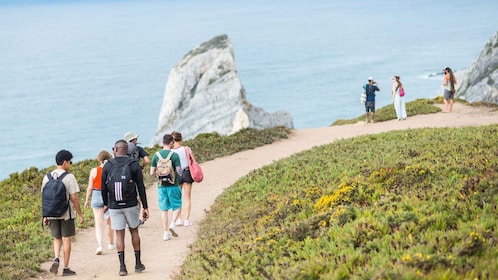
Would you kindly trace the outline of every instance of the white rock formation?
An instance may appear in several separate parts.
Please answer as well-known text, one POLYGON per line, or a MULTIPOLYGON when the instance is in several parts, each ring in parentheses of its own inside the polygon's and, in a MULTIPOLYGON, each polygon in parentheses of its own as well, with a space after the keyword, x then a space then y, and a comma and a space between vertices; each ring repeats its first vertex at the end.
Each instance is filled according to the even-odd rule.
POLYGON ((498 104, 498 31, 488 43, 487 43, 477 59, 466 69, 456 72, 456 77, 460 84, 457 88, 457 96, 471 102, 482 102, 498 104))
POLYGON ((158 121, 158 126, 151 144, 161 144, 163 135, 175 131, 181 132, 184 139, 190 139, 201 133, 216 132, 223 135, 228 135, 244 128, 255 128, 259 129, 280 126, 293 127, 292 117, 288 112, 280 111, 273 113, 266 113, 260 108, 252 106, 246 99, 246 93, 240 81, 235 64, 232 43, 226 34, 214 38, 189 52, 170 72, 158 121))

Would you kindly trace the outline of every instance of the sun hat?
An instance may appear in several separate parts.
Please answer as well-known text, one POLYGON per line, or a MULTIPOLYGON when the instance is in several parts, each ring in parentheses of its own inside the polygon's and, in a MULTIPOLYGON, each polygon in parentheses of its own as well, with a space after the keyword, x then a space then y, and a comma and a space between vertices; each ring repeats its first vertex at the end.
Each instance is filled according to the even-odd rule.
POLYGON ((136 134, 131 131, 129 132, 127 132, 124 136, 124 140, 128 142, 134 139, 139 137, 140 136, 136 134))
POLYGON ((368 80, 369 81, 373 81, 374 80, 373 77, 369 77, 368 80))

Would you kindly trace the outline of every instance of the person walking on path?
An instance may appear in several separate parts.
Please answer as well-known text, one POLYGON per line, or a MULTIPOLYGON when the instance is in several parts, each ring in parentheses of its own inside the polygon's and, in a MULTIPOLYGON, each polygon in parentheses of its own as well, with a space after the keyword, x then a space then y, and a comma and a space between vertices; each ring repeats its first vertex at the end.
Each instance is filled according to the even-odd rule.
POLYGON ((128 143, 124 140, 118 140, 115 144, 113 149, 114 157, 105 164, 103 168, 101 182, 103 203, 104 201, 104 212, 109 208, 112 229, 116 231, 116 242, 120 266, 119 275, 124 276, 128 274, 125 263, 124 244, 126 224, 128 225, 135 256, 135 272, 141 272, 145 270, 145 266, 141 261, 141 248, 139 232, 138 230, 140 209, 138 203, 137 195, 139 196, 143 205, 143 214, 142 218, 144 221, 148 219, 149 215, 145 186, 143 180, 142 171, 137 161, 129 158, 127 154, 128 148, 128 143))
MULTIPOLYGON (((139 135, 131 131, 124 134, 124 140, 128 142, 128 156, 139 161, 140 167, 143 170, 150 162, 150 160, 147 152, 140 146, 138 146, 138 139, 139 135)), ((139 207, 141 208, 139 217, 143 216, 143 207, 139 207)), ((140 217, 139 221, 139 225, 142 225, 144 222, 140 217)), ((140 198, 139 199, 138 197, 139 205, 143 206, 140 200, 140 198)))
POLYGON ((150 174, 157 177, 158 181, 158 204, 161 211, 161 217, 163 228, 163 240, 166 241, 170 239, 170 234, 174 237, 179 237, 175 230, 175 222, 178 218, 178 215, 182 205, 182 194, 179 185, 179 177, 181 177, 180 159, 178 155, 170 149, 173 147, 173 136, 169 134, 165 134, 163 137, 163 149, 155 153, 152 158, 150 174), (168 158, 169 155, 173 170, 171 170, 179 175, 174 177, 174 181, 172 183, 168 177, 160 176, 157 170, 158 164, 160 160, 168 158), (171 210, 171 223, 169 223, 168 215, 171 210))
POLYGON ((376 94, 375 93, 376 91, 380 91, 380 89, 378 85, 371 76, 368 79, 368 84, 365 84, 363 87, 366 93, 366 100, 365 105, 366 113, 365 118, 366 116, 366 123, 370 122, 368 117, 369 113, 369 111, 371 116, 370 120, 373 124, 374 120, 375 112, 375 98, 376 94))
POLYGON ((78 194, 80 191, 78 184, 74 175, 69 172, 73 157, 72 153, 66 150, 60 150, 56 155, 55 159, 57 165, 56 169, 50 172, 51 179, 48 174, 42 179, 42 193, 49 180, 61 178, 66 190, 66 197, 69 202, 69 206, 62 216, 58 217, 43 217, 43 224, 49 226, 52 235, 54 239, 53 245, 55 257, 49 271, 57 275, 60 261, 60 252, 62 247, 63 249, 64 261, 63 276, 71 276, 77 274, 69 268, 69 264, 71 252, 71 240, 74 235, 75 237, 75 218, 77 212, 79 219, 79 223, 82 224, 84 220, 79 201, 78 194))
POLYGON ((443 87, 443 94, 445 110, 443 112, 447 113, 452 111, 454 100, 454 95, 456 91, 455 88, 456 83, 457 85, 457 81, 455 77, 451 68, 449 67, 445 67, 444 70, 444 75, 442 87, 443 87))
POLYGON ((172 133, 174 144, 172 149, 175 153, 179 155, 180 163, 181 166, 179 174, 183 174, 179 178, 179 184, 181 189, 182 195, 182 206, 178 214, 178 217, 175 222, 175 225, 188 227, 192 225, 190 220, 191 204, 191 195, 192 185, 194 181, 190 173, 186 149, 189 148, 182 145, 182 133, 174 131, 172 133), (185 219, 183 222, 181 218, 183 213, 185 219))
POLYGON ((394 76, 392 79, 393 83, 392 90, 392 97, 395 110, 397 117, 398 120, 405 120, 407 117, 404 98, 405 93, 404 90, 403 85, 400 80, 400 76, 394 76))
MULTIPOLYGON (((101 189, 101 182, 102 170, 105 163, 112 158, 111 154, 103 149, 97 156, 97 161, 99 162, 99 166, 92 168, 90 172, 87 190, 86 192, 85 209, 88 209, 90 204, 93 211, 95 222, 95 232, 97 243, 96 255, 101 255, 103 250, 102 245, 104 221, 104 206, 101 189), (90 195, 91 197, 91 204, 90 201, 90 195)), ((106 219, 107 223, 107 230, 109 242, 108 247, 109 250, 115 249, 114 236, 115 234, 110 225, 110 219, 106 219)))

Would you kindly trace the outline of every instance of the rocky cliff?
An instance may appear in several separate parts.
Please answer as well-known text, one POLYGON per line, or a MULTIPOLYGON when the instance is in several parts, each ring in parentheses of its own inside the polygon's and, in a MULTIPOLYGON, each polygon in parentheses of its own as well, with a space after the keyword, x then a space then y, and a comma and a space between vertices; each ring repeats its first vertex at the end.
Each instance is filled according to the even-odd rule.
POLYGON ((288 112, 280 111, 273 113, 266 113, 263 109, 252 106, 246 99, 246 93, 238 76, 234 58, 233 46, 227 35, 222 35, 214 38, 189 52, 170 72, 165 90, 162 107, 159 115, 158 126, 152 144, 161 144, 164 133, 170 133, 174 130, 181 132, 185 139, 194 138, 198 133, 216 132, 225 136, 244 128, 255 128, 259 129, 277 126, 285 126, 293 129, 293 122, 292 117, 288 112))
POLYGON ((498 104, 498 31, 488 43, 487 43, 477 59, 465 70, 456 72, 457 80, 461 81, 459 86, 457 87, 458 97, 463 98, 470 102, 478 102, 480 101, 490 103, 498 104))

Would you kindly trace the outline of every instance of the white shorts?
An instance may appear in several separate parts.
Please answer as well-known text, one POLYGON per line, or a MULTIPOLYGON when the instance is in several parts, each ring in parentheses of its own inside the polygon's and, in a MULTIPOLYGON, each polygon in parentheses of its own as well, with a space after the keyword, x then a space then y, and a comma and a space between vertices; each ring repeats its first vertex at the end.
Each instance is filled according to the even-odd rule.
POLYGON ((139 224, 139 220, 140 208, 138 204, 137 206, 125 208, 117 209, 109 209, 110 216, 111 220, 111 228, 114 230, 124 230, 127 224, 130 229, 137 228, 139 224))

